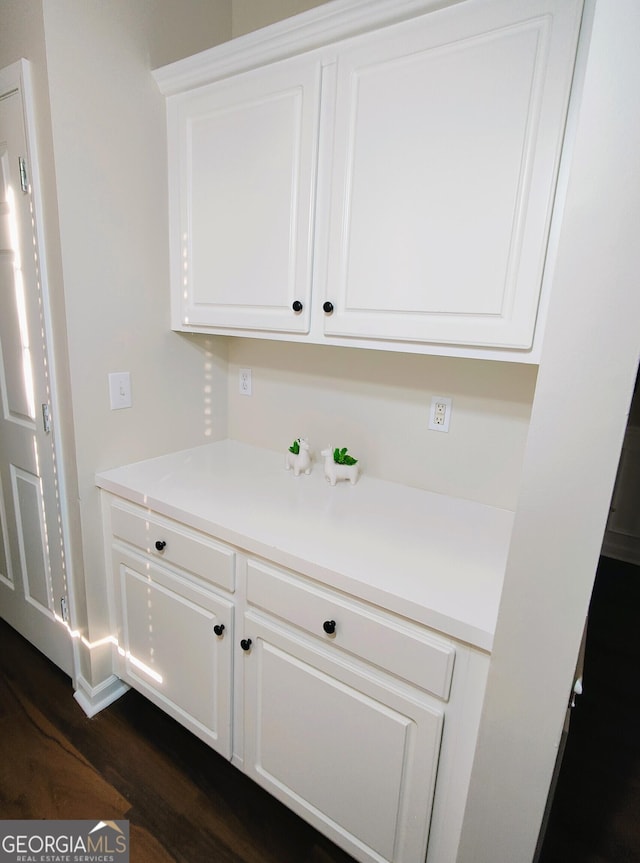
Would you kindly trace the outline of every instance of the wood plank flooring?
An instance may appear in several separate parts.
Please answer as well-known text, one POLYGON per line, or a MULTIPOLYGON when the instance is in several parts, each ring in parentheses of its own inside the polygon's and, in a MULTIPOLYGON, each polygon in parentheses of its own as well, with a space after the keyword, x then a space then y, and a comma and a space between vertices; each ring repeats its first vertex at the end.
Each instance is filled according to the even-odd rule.
POLYGON ((90 720, 75 701, 69 679, 1 620, 0 625, 0 818, 129 819, 131 828, 131 863, 329 863, 353 863, 353 859, 288 810, 194 736, 133 691, 90 720))
POLYGON ((584 672, 584 694, 580 696, 574 709, 547 833, 539 863, 638 863, 640 856, 640 688, 638 681, 638 668, 640 664, 640 567, 601 557, 590 606, 584 672))

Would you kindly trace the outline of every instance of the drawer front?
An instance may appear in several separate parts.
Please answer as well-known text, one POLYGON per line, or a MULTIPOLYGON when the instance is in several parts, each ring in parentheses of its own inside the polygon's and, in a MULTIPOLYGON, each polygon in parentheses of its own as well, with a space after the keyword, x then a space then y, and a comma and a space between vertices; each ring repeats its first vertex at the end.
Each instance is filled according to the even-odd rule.
POLYGON ((332 592, 314 586, 292 575, 257 561, 249 560, 247 566, 247 599, 249 604, 268 612, 354 655, 414 684, 445 701, 449 694, 455 656, 454 645, 409 622, 386 616, 332 592), (325 622, 335 622, 335 632, 327 633, 324 628, 325 622))
POLYGON ((130 508, 124 504, 114 502, 111 506, 111 528, 113 536, 134 546, 155 559, 171 564, 196 575, 229 591, 233 591, 235 582, 235 552, 203 534, 151 512, 130 508), (161 547, 157 548, 155 543, 160 543, 161 547))

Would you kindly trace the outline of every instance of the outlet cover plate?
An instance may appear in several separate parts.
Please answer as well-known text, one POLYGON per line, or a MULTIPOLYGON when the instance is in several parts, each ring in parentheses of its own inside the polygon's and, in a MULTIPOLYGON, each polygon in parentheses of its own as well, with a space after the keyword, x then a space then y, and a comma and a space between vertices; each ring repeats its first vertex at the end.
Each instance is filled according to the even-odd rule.
POLYGON ((437 396, 433 396, 431 402, 428 429, 440 432, 449 432, 450 419, 452 410, 452 399, 448 397, 437 396))
POLYGON ((239 371, 239 391, 241 395, 250 396, 252 395, 252 373, 251 369, 245 368, 241 368, 239 371))

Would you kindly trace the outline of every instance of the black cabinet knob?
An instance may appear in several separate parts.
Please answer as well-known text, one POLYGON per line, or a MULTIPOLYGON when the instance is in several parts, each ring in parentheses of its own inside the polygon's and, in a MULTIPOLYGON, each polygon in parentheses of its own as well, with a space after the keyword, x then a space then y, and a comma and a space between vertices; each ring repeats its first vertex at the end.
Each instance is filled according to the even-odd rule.
POLYGON ((330 634, 334 634, 336 629, 336 624, 334 620, 326 620, 323 624, 323 628, 325 633, 330 634))
POLYGON ((323 309, 326 314, 330 314, 333 312, 334 308, 333 304, 329 301, 326 301, 323 305, 323 309))
POLYGON ((224 624, 217 624, 213 626, 214 632, 217 636, 221 636, 224 632, 225 628, 224 624))
POLYGON ((159 540, 155 542, 155 546, 156 550, 160 552, 163 551, 166 546, 166 541, 160 540, 159 540))
POLYGON ((294 312, 298 312, 302 311, 303 307, 303 303, 298 300, 297 300, 292 303, 292 308, 294 312))
POLYGON ((249 638, 245 639, 240 640, 240 645, 243 651, 249 651, 251 647, 253 641, 249 638))

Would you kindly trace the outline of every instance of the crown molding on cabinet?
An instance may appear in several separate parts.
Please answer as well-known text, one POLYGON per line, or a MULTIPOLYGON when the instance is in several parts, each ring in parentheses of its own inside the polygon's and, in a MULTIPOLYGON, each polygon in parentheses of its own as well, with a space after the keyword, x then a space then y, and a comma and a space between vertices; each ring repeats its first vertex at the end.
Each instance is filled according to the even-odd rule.
POLYGON ((166 96, 171 96, 274 62, 376 29, 410 19, 418 15, 455 5, 464 0, 333 0, 333 1, 218 45, 194 55, 159 68, 152 72, 161 93, 166 96))

